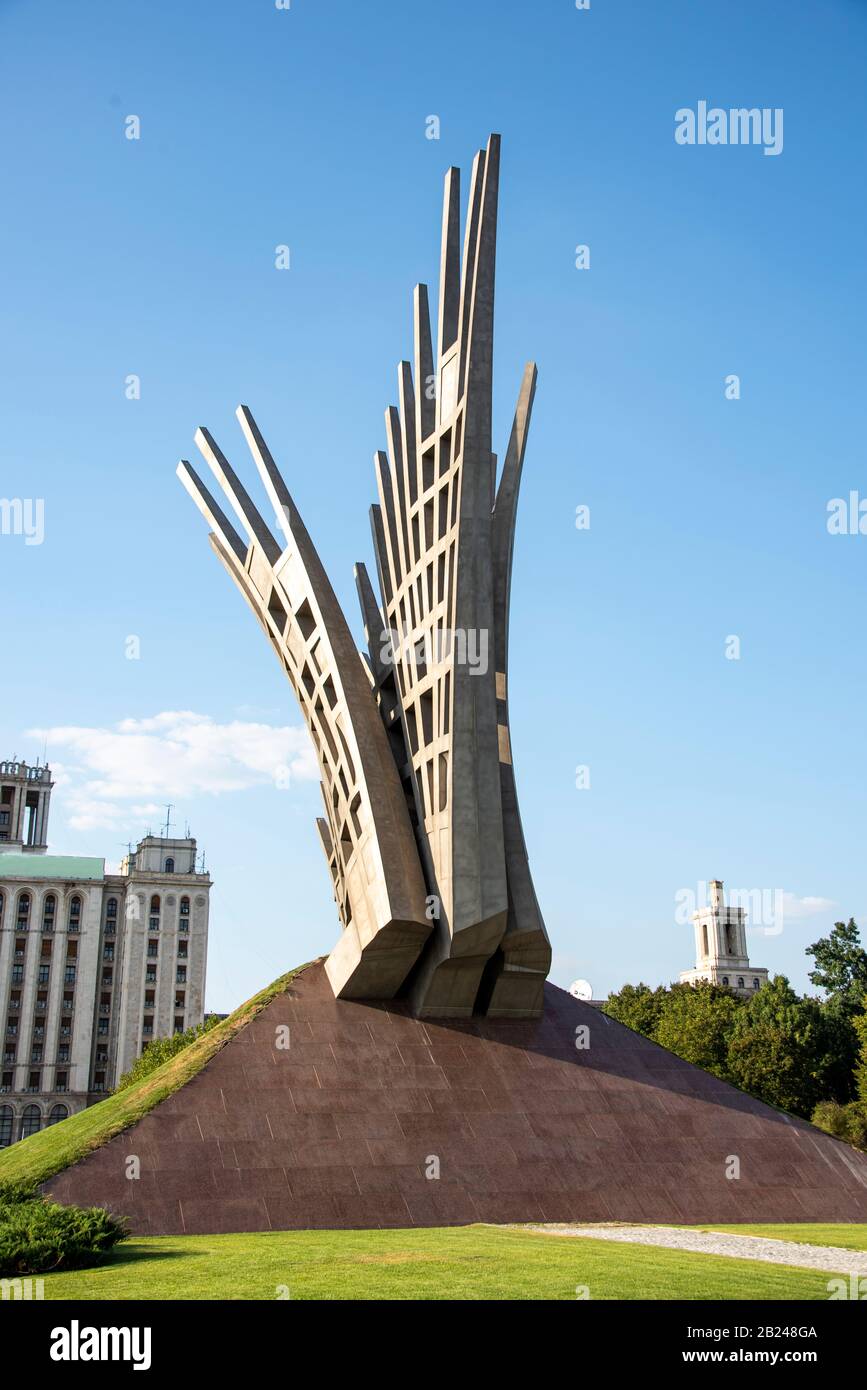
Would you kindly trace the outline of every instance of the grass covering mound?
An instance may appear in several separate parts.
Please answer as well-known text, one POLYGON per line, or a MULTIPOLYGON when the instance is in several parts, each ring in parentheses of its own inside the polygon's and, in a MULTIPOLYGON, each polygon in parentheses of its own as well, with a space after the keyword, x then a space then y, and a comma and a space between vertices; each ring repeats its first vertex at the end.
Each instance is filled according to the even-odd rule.
POLYGON ((238 1008, 231 1015, 139 1082, 64 1120, 0 1151, 0 1183, 21 1183, 33 1186, 43 1183, 133 1125, 151 1110, 197 1075, 220 1049, 226 1045, 299 975, 307 966, 303 965, 282 976, 238 1008))

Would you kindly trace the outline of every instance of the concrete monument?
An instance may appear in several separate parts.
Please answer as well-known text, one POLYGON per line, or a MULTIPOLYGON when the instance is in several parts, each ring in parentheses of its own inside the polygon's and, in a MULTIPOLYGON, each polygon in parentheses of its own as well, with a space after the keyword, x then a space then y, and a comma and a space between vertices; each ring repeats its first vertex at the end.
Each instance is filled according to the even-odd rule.
POLYGON ((205 428, 195 440, 241 524, 243 538, 188 461, 179 464, 178 474, 210 525, 212 546, 254 612, 295 691, 319 758, 325 814, 317 824, 332 879, 343 932, 325 967, 335 996, 354 999, 408 998, 416 1015, 462 1018, 479 1011, 494 1017, 530 1018, 539 1015, 552 953, 531 878, 518 807, 508 719, 508 614, 517 499, 536 381, 535 365, 526 366, 500 480, 492 444, 493 309, 500 137, 493 135, 474 161, 461 255, 459 217, 460 172, 450 168, 445 181, 436 348, 432 337, 426 285, 414 291, 414 362, 398 365, 398 404, 385 413, 387 451, 374 455, 379 502, 370 509, 380 597, 361 563, 355 569, 368 649, 360 659, 347 622, 300 516, 251 412, 243 405, 236 412, 284 537, 275 539, 237 474, 205 428))

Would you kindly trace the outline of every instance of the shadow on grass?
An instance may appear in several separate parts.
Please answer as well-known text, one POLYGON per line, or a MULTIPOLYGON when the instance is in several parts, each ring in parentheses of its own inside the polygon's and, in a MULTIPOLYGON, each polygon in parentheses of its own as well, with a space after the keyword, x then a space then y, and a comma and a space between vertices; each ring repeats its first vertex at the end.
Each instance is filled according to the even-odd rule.
POLYGON ((152 1249, 139 1244, 134 1240, 127 1243, 121 1243, 99 1266, 90 1266, 91 1269, 111 1269, 130 1264, 178 1259, 190 1259, 191 1251, 180 1249, 152 1249))

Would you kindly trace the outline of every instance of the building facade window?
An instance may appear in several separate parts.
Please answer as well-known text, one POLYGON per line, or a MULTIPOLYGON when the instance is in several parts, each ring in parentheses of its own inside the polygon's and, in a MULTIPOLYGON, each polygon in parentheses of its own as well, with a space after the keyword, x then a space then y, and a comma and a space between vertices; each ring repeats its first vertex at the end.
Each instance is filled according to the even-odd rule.
POLYGON ((174 872, 175 862, 173 858, 170 857, 165 860, 165 872, 169 874, 174 872))
POLYGON ((8 1147, 12 1142, 13 1122, 13 1111, 9 1105, 0 1106, 0 1148, 8 1147))
POLYGON ((69 1113, 66 1105, 60 1104, 56 1104, 51 1109, 47 1121, 47 1126, 53 1125, 67 1118, 69 1113))
POLYGON ((41 1113, 38 1105, 28 1105, 25 1109, 22 1116, 20 1130, 20 1138, 24 1139, 38 1132, 41 1128, 41 1113))
POLYGON ((56 912, 56 897, 53 893, 46 896, 43 906, 43 913, 42 930, 48 932, 53 932, 55 928, 56 912))
POLYGON ((17 930, 28 930, 31 901, 30 893, 23 892, 19 895, 17 909, 17 930))
POLYGON ((82 905, 82 900, 78 895, 74 895, 70 902, 68 920, 68 930, 71 932, 78 932, 80 928, 82 905))

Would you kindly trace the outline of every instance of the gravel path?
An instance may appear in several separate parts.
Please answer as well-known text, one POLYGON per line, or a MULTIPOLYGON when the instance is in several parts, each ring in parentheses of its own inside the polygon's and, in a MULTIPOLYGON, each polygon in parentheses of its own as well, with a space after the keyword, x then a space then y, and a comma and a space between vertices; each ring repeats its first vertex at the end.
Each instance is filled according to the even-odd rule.
POLYGON ((580 1237, 654 1246, 705 1254, 720 1255, 832 1272, 867 1276, 867 1251, 859 1251, 752 1236, 717 1232, 705 1232, 662 1226, 622 1225, 552 1225, 529 1227, 539 1233, 556 1236, 580 1237))

